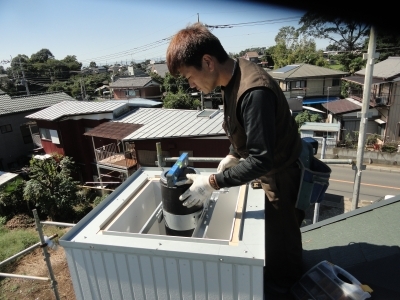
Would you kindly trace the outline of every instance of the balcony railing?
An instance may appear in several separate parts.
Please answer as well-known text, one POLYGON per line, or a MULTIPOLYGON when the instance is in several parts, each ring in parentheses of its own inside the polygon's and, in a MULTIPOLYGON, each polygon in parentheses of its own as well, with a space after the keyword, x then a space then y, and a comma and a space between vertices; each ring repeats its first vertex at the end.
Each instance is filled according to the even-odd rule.
POLYGON ((130 149, 122 153, 115 143, 111 144, 105 145, 96 149, 95 150, 96 162, 99 164, 107 165, 125 169, 129 169, 137 166, 137 162, 136 157, 136 153, 134 149, 130 149))
MULTIPOLYGON (((388 93, 376 93, 373 91, 371 91, 371 101, 377 106, 383 106, 390 105, 390 94, 388 93)), ((363 90, 357 90, 359 89, 355 90, 350 90, 349 92, 349 96, 358 100, 362 101, 363 97, 363 90)))
MULTIPOLYGON (((304 88, 292 89, 289 91, 284 91, 285 96, 288 98, 294 98, 298 96, 306 97, 327 96, 328 96, 328 92, 327 88, 323 89, 322 88, 317 88, 313 89, 309 88, 304 88)), ((329 96, 339 96, 340 94, 340 88, 339 86, 335 87, 330 87, 329 92, 329 96)))

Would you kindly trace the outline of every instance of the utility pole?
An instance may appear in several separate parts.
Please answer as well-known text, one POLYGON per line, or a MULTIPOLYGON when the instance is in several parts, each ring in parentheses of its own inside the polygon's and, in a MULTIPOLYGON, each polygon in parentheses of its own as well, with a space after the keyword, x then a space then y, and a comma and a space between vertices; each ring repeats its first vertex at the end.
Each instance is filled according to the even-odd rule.
POLYGON ((368 120, 368 113, 370 101, 372 79, 373 75, 374 61, 377 56, 375 52, 376 46, 376 35, 374 26, 371 26, 370 32, 370 36, 368 48, 368 53, 364 55, 364 59, 367 59, 364 84, 362 107, 360 122, 359 137, 358 141, 357 154, 357 159, 355 169, 355 179, 353 188, 352 203, 351 210, 357 209, 358 205, 360 184, 363 167, 363 162, 364 148, 366 133, 366 127, 368 120))
POLYGON ((197 13, 197 22, 201 22, 199 20, 199 13, 197 13))
POLYGON ((22 80, 24 85, 25 85, 26 90, 27 94, 27 96, 30 96, 30 94, 27 81, 25 78, 25 75, 23 67, 19 56, 19 62, 21 70, 23 76, 23 80, 22 80))

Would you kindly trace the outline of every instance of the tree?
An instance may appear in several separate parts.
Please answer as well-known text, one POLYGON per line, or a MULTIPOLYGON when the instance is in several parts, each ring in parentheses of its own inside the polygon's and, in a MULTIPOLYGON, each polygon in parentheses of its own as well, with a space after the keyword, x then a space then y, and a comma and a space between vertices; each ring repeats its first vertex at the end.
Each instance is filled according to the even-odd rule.
POLYGON ((44 160, 35 159, 31 159, 30 164, 30 179, 26 184, 24 191, 24 196, 25 200, 34 202, 36 206, 40 207, 40 212, 47 214, 50 219, 55 220, 67 220, 73 212, 73 207, 79 203, 80 199, 77 195, 78 188, 77 187, 78 182, 74 181, 71 176, 74 169, 74 163, 72 159, 66 156, 54 155, 52 157, 44 160))
POLYGON ((201 105, 200 101, 198 99, 194 99, 189 95, 181 90, 180 89, 177 93, 167 92, 164 98, 163 103, 163 107, 165 108, 180 109, 190 109, 194 110, 200 107, 201 105))
POLYGON ((326 39, 330 40, 338 49, 346 51, 352 51, 359 50, 363 47, 365 38, 369 33, 369 25, 367 25, 355 20, 349 20, 341 17, 321 15, 319 12, 307 12, 300 20, 299 24, 301 25, 300 31, 304 34, 317 38, 326 39))
POLYGON ((43 48, 36 53, 32 54, 30 60, 32 63, 39 62, 39 63, 43 63, 50 59, 54 59, 54 56, 49 49, 43 48))
POLYGON ((328 46, 330 49, 334 49, 337 51, 343 51, 343 53, 335 57, 343 66, 343 71, 350 72, 352 73, 359 70, 358 67, 360 63, 361 51, 363 47, 370 28, 369 26, 353 19, 351 20, 335 16, 330 16, 322 15, 316 12, 307 12, 300 20, 299 24, 301 25, 300 31, 304 34, 315 38, 328 39, 332 44, 328 46), (352 61, 356 59, 353 63, 352 61))
POLYGON ((23 193, 25 185, 25 181, 21 177, 16 177, 18 178, 7 183, 0 188, 0 217, 5 217, 10 220, 14 215, 24 213, 28 213, 30 212, 28 204, 23 197, 23 193))
POLYGON ((306 122, 321 122, 322 120, 322 118, 320 114, 311 114, 308 110, 304 110, 302 113, 298 114, 295 118, 295 120, 298 126, 298 127, 300 131, 300 127, 306 122))
MULTIPOLYGON (((400 56, 400 35, 397 33, 381 31, 377 30, 376 45, 376 49, 378 53, 379 51, 379 58, 375 61, 377 62, 385 60, 390 56, 400 56)), ((364 48, 366 52, 368 48, 369 39, 368 37, 365 41, 365 42, 364 48)))
POLYGON ((91 61, 89 65, 89 67, 97 67, 96 63, 97 62, 91 61))
POLYGON ((274 69, 279 68, 289 64, 300 63, 306 63, 315 65, 318 59, 322 57, 322 52, 316 51, 316 44, 314 40, 301 35, 299 30, 297 30, 292 26, 286 26, 281 28, 275 38, 276 45, 272 50, 271 54, 274 62, 274 69))
POLYGON ((191 88, 190 87, 188 82, 186 78, 182 76, 175 77, 170 74, 171 73, 166 73, 163 85, 166 92, 177 93, 175 92, 182 91, 186 91, 191 88))

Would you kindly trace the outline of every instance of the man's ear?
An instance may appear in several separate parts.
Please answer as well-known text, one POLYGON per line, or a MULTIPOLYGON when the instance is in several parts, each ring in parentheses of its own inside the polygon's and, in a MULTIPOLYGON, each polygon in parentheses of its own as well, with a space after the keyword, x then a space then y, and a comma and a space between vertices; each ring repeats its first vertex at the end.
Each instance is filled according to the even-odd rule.
POLYGON ((213 71, 215 67, 215 58, 210 55, 206 54, 204 55, 203 56, 203 67, 206 67, 209 71, 213 71))

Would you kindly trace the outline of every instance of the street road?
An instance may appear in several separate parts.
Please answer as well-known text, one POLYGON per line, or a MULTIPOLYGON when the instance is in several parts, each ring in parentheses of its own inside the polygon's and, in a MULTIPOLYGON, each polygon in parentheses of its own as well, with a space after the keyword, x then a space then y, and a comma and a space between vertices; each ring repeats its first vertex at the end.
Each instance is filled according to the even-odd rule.
MULTIPOLYGON (((359 201, 374 201, 386 195, 400 195, 400 173, 391 172, 369 169, 367 164, 366 169, 362 172, 360 190, 359 201)), ((352 198, 355 172, 351 168, 351 166, 328 165, 332 170, 329 187, 327 193, 341 196, 349 198, 352 198)))

